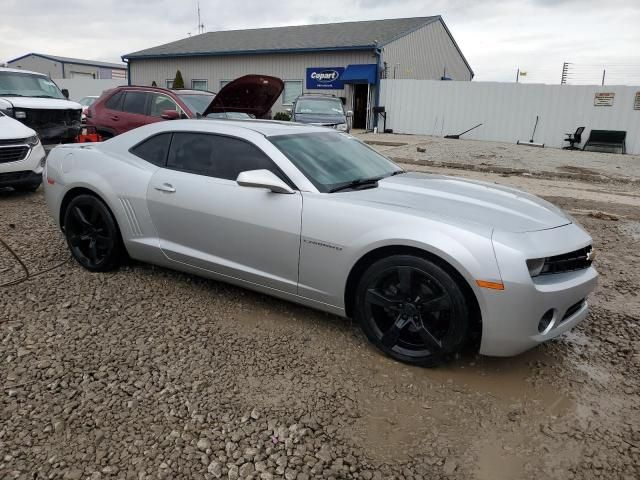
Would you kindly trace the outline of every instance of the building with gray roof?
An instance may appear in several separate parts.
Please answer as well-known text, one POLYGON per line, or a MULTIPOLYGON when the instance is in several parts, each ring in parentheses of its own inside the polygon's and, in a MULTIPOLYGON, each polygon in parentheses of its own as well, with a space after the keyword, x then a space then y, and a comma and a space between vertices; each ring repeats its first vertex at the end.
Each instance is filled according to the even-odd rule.
POLYGON ((256 73, 275 76, 284 79, 285 89, 279 101, 274 106, 274 112, 286 110, 300 93, 323 93, 341 97, 349 110, 354 111, 353 128, 371 128, 376 120, 373 107, 377 106, 380 79, 388 78, 407 79, 439 79, 469 81, 473 78, 473 72, 441 16, 422 17, 209 32, 139 51, 123 55, 122 60, 128 63, 130 84, 172 87, 176 71, 180 70, 187 88, 217 91, 228 82, 242 75, 256 73))

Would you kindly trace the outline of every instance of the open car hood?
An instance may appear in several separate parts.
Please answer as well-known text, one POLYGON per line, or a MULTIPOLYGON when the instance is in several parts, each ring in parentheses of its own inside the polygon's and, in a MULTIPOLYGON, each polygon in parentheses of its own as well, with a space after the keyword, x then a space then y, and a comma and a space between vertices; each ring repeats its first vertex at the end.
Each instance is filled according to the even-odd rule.
POLYGON ((206 116, 211 113, 227 112, 231 111, 236 112, 241 112, 254 115, 257 118, 261 118, 268 113, 271 108, 281 94, 284 88, 284 83, 280 78, 263 75, 255 75, 253 74, 240 77, 224 86, 207 108, 202 115, 206 116))

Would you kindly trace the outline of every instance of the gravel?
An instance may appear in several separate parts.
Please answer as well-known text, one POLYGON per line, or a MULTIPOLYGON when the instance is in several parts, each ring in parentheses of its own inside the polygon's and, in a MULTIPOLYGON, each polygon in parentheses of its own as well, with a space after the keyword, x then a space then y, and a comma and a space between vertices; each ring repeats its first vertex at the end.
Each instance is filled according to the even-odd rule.
POLYGON ((386 358, 370 347, 358 327, 345 320, 227 285, 134 262, 110 274, 90 274, 69 260, 64 241, 46 214, 41 191, 30 195, 0 191, 0 238, 23 260, 29 278, 8 250, 0 243, 0 284, 21 282, 0 288, 0 374, 3 390, 0 412, 0 478, 125 479, 375 479, 640 478, 640 297, 640 275, 637 232, 640 210, 630 203, 638 199, 637 190, 619 191, 575 180, 567 190, 560 181, 509 178, 456 169, 454 173, 513 183, 538 193, 553 192, 552 200, 572 212, 595 237, 601 279, 589 319, 567 335, 513 359, 485 358, 466 351, 451 365, 431 370, 405 366, 386 358), (578 199, 571 192, 578 189, 589 198, 578 199))

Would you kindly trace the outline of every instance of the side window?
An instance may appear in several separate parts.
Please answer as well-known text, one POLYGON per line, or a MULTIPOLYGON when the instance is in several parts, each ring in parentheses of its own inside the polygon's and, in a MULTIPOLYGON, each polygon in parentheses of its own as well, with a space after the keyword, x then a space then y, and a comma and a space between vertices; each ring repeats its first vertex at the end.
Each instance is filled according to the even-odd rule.
POLYGON ((208 134, 186 133, 174 133, 166 167, 193 173, 223 179, 235 181, 240 173, 248 170, 267 169, 286 181, 283 175, 271 160, 257 147, 245 141, 230 137, 208 134))
POLYGON ((164 95, 156 94, 152 94, 150 111, 150 115, 156 117, 161 117, 163 111, 168 110, 172 110, 179 111, 177 104, 170 98, 164 95))
POLYGON ((171 141, 171 133, 163 133, 151 137, 132 148, 130 152, 142 159, 160 167, 164 167, 167 157, 167 155, 171 141))
POLYGON ((126 112, 135 114, 146 115, 146 105, 148 94, 144 92, 132 91, 127 91, 124 98, 122 110, 126 112))
POLYGON ((105 103, 106 108, 113 110, 121 110, 122 100, 122 99, 124 95, 123 91, 118 91, 108 99, 105 103))

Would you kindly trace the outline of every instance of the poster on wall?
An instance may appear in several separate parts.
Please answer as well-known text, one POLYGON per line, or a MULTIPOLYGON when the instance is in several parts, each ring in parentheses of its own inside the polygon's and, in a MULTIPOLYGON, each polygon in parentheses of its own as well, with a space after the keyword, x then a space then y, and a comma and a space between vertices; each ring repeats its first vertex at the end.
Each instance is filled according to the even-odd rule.
POLYGON ((306 69, 306 88, 319 90, 324 89, 344 89, 344 84, 341 79, 345 69, 344 67, 312 67, 306 69))
POLYGON ((615 93, 611 92, 599 92, 595 94, 594 101, 594 106, 613 106, 614 101, 615 93))
POLYGON ((638 91, 637 93, 636 91, 634 102, 634 110, 640 110, 640 91, 638 91))

